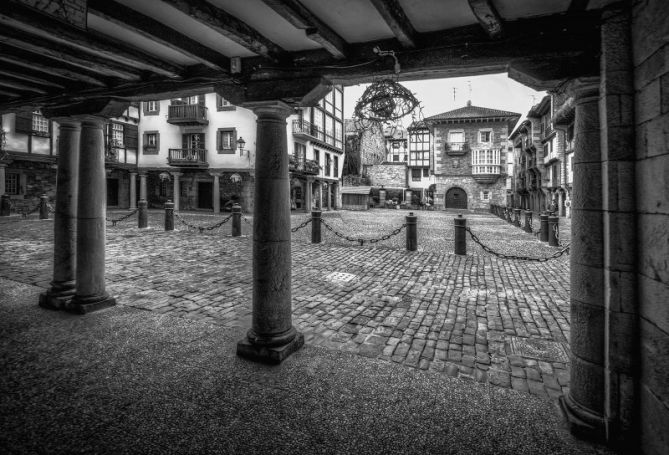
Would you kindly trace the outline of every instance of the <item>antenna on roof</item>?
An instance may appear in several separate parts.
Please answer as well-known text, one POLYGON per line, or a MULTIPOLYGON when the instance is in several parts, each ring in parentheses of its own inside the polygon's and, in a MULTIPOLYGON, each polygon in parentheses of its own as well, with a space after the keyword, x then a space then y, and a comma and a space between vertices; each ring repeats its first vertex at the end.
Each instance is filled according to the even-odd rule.
POLYGON ((469 95, 469 103, 467 104, 471 104, 472 94, 472 90, 471 81, 467 81, 468 85, 469 95))
POLYGON ((453 87, 453 100, 455 103, 456 95, 456 87, 453 87))

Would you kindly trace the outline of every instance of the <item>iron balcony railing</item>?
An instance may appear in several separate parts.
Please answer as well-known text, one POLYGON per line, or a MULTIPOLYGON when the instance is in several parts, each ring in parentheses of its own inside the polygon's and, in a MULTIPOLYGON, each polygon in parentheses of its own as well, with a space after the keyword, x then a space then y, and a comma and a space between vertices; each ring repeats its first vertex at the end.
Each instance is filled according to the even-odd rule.
POLYGON ((206 158, 207 150, 205 149, 185 148, 187 149, 169 149, 168 154, 168 162, 170 165, 185 166, 206 166, 207 164, 206 158))
POLYGON ((170 105, 168 111, 168 123, 177 124, 208 124, 207 115, 207 108, 200 104, 183 104, 181 105, 170 105))
POLYGON ((304 159, 297 158, 293 156, 289 156, 289 170, 292 172, 304 174, 315 175, 319 175, 321 167, 320 169, 319 163, 314 160, 304 159))

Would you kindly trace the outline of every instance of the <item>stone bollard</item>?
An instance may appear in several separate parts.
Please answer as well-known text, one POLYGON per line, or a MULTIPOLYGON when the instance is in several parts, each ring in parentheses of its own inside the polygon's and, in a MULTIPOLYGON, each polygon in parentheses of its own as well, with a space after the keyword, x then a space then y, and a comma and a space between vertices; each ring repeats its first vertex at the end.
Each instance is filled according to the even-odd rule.
POLYGON ((165 227, 165 231, 170 231, 174 230, 174 203, 169 200, 165 203, 165 221, 164 225, 165 227))
POLYGON ((513 222, 514 226, 520 227, 520 215, 521 209, 517 208, 515 208, 513 209, 514 215, 514 220, 513 222))
POLYGON ((10 216, 11 206, 10 196, 7 194, 3 194, 0 198, 0 216, 10 216))
POLYGON ((559 246, 558 239, 555 232, 558 227, 559 217, 551 215, 552 216, 548 216, 548 240, 549 246, 559 246))
POLYGON ((410 212, 408 216, 404 217, 407 225, 406 230, 406 247, 407 251, 417 251, 417 216, 414 216, 413 212, 410 212))
POLYGON ((45 193, 40 196, 39 209, 39 219, 47 219, 49 218, 48 197, 45 193))
POLYGON ((454 220, 454 225, 455 229, 454 236, 454 250, 455 254, 462 255, 466 255, 466 218, 463 218, 461 214, 456 218, 454 220))
POLYGON ((148 224, 148 202, 142 199, 138 201, 138 228, 147 228, 148 224))
POLYGON ((312 216, 312 243, 321 243, 321 211, 316 210, 311 212, 312 216))
POLYGON ((241 206, 235 202, 232 207, 232 236, 241 236, 241 230, 242 232, 241 223, 242 219, 241 206))
POLYGON ((540 214, 540 234, 539 239, 544 242, 548 242, 548 215, 545 211, 540 214))
POLYGON ((532 233, 532 220, 533 212, 529 210, 525 210, 525 218, 524 231, 528 233, 532 233))

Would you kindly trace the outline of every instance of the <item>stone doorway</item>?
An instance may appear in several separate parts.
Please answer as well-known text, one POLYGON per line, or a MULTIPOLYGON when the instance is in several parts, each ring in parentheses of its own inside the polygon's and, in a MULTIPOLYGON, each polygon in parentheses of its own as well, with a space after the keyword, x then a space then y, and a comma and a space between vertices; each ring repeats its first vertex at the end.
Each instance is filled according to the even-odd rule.
POLYGON ((117 207, 119 204, 119 180, 115 178, 106 178, 107 188, 107 207, 117 207))
POLYGON ((445 198, 446 199, 445 204, 445 208, 463 209, 467 209, 467 194, 463 189, 459 188, 452 188, 447 191, 445 198))
POLYGON ((211 182, 198 182, 198 209, 213 209, 212 197, 213 185, 211 182))

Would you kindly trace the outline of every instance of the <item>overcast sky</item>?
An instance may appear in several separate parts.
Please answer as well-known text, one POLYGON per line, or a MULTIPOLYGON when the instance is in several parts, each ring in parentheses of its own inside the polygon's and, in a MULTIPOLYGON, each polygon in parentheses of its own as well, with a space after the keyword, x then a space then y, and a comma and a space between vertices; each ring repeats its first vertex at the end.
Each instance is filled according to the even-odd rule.
MULTIPOLYGON (((426 117, 459 108, 466 105, 467 100, 471 99, 472 105, 510 111, 525 115, 532 105, 538 103, 546 92, 538 92, 515 81, 508 78, 506 74, 496 74, 494 75, 476 76, 456 78, 400 82, 413 93, 420 102, 423 109, 423 115, 426 117), (455 101, 453 91, 455 87, 455 101)), ((363 84, 344 87, 344 112, 345 118, 352 118, 355 105, 369 84, 363 84)))

